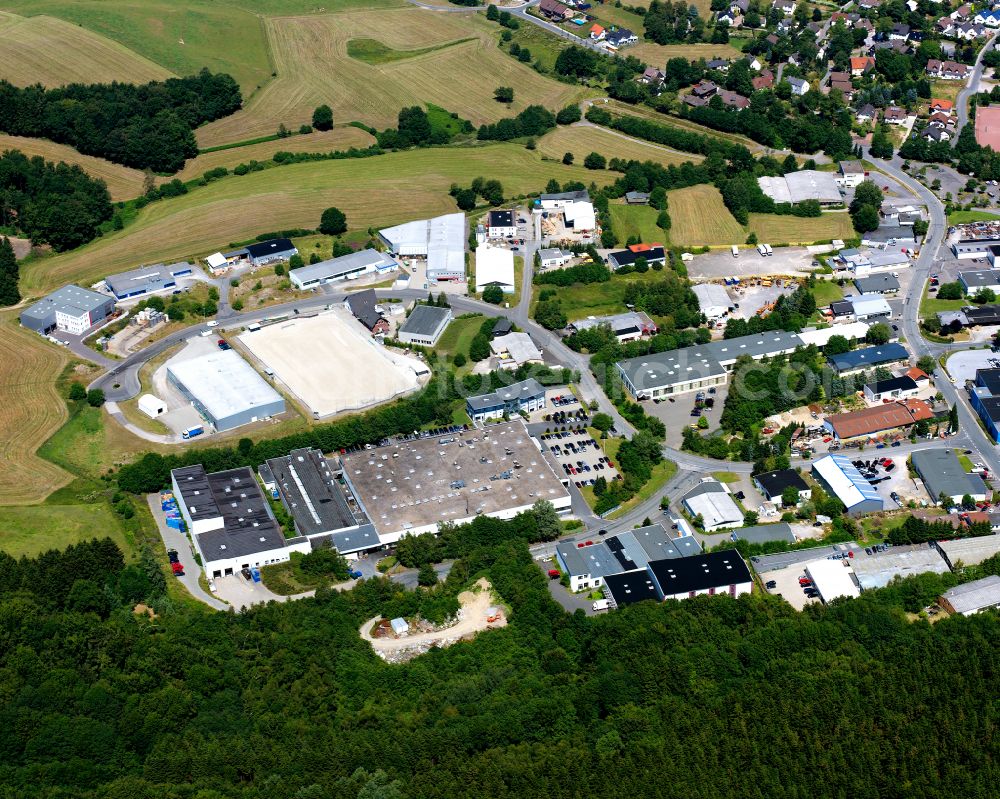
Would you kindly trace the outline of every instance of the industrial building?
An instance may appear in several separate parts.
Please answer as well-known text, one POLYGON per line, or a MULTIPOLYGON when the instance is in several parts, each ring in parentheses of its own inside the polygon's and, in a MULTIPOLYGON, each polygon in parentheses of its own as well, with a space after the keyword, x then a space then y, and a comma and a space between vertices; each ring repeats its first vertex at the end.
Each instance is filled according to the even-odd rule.
POLYGON ((698 486, 687 493, 682 499, 682 504, 693 518, 702 517, 704 532, 709 533, 718 530, 741 526, 743 523, 744 515, 731 496, 728 488, 725 484, 711 478, 704 478, 698 486))
POLYGON ((812 582, 823 602, 828 603, 836 599, 845 597, 856 598, 860 595, 860 589, 854 578, 848 562, 843 560, 824 559, 807 563, 804 568, 805 574, 812 582))
POLYGON ((990 436, 995 443, 1000 443, 1000 369, 994 368, 977 370, 973 384, 968 389, 971 405, 978 415, 990 436))
POLYGON ((901 363, 908 360, 909 354, 902 344, 894 342, 879 346, 873 346, 828 357, 829 364, 842 376, 873 368, 877 366, 884 366, 901 363))
POLYGON ((577 202, 590 202, 589 193, 585 190, 579 190, 570 192, 548 193, 541 194, 539 200, 536 201, 536 205, 545 211, 562 209, 577 202))
POLYGON ((811 489, 797 470, 789 468, 754 475, 752 480, 766 501, 776 504, 780 504, 785 491, 790 488, 794 488, 797 492, 799 500, 807 500, 811 498, 811 489))
POLYGON ((804 346, 803 338, 798 334, 779 331, 769 332, 716 341, 685 348, 640 356, 618 362, 616 366, 629 393, 638 400, 684 393, 725 384, 729 373, 739 357, 748 356, 756 360, 794 352, 797 347, 804 346))
POLYGON ((293 285, 300 290, 310 289, 327 283, 357 278, 366 274, 389 271, 398 268, 397 262, 390 256, 373 249, 367 249, 290 270, 288 274, 293 285))
POLYGON ((724 318, 733 308, 733 302, 724 287, 718 284, 707 283, 692 285, 692 290, 697 297, 702 314, 710 321, 714 321, 724 318))
POLYGON ((139 410, 151 418, 157 418, 166 412, 167 408, 164 402, 152 394, 144 394, 139 397, 137 405, 139 410))
POLYGON ((481 245, 475 252, 476 293, 481 293, 487 286, 499 286, 504 293, 513 293, 515 289, 514 278, 514 257, 512 251, 506 248, 481 245))
POLYGON ((241 357, 231 349, 182 360, 171 360, 166 365, 167 381, 179 390, 194 406, 207 422, 220 432, 285 412, 285 400, 241 357))
POLYGON ((949 567, 937 549, 924 544, 908 546, 895 546, 884 552, 878 552, 870 556, 852 558, 853 572, 861 590, 873 590, 887 586, 896 577, 904 578, 924 573, 932 573, 943 574, 949 572, 949 567))
POLYGON ((811 328, 805 329, 798 334, 804 346, 814 345, 820 348, 825 347, 834 336, 839 336, 844 338, 849 342, 863 341, 870 326, 864 322, 851 322, 843 324, 838 324, 818 329, 811 328))
POLYGON ((905 374, 897 377, 866 384, 863 390, 866 401, 873 403, 904 399, 915 396, 919 391, 919 387, 913 378, 905 374))
POLYGON ((80 335, 107 319, 114 312, 115 300, 106 295, 70 284, 59 288, 20 313, 19 319, 22 326, 44 335, 56 329, 74 335, 80 335))
POLYGON ((854 284, 857 290, 863 295, 895 293, 899 291, 900 285, 898 278, 890 274, 878 274, 863 277, 859 277, 854 280, 854 284))
POLYGON ((830 415, 823 421, 823 426, 840 441, 847 441, 863 437, 873 436, 893 430, 903 430, 920 421, 933 419, 933 413, 930 407, 924 400, 909 399, 875 406, 856 411, 830 415))
POLYGON ((607 257, 608 263, 612 269, 616 270, 626 266, 634 265, 640 259, 644 259, 649 267, 656 263, 665 264, 666 260, 666 252, 661 244, 637 244, 628 246, 625 250, 608 253, 607 257))
POLYGON ((525 364, 531 363, 538 364, 543 364, 542 353, 534 343, 528 334, 515 332, 493 338, 490 343, 491 352, 498 362, 498 368, 510 370, 514 370, 525 364))
POLYGON ((950 327, 955 331, 965 327, 992 325, 1000 325, 1000 305, 994 304, 986 304, 978 307, 971 306, 958 310, 937 312, 937 317, 942 328, 950 327))
POLYGON ((294 255, 298 254, 298 250, 288 238, 277 238, 251 244, 243 248, 246 259, 250 261, 253 266, 260 266, 279 261, 287 261, 294 255))
POLYGON ((488 237, 497 239, 512 238, 516 235, 517 231, 514 213, 512 210, 503 210, 496 209, 488 211, 486 227, 488 237))
POLYGON ((652 578, 647 569, 641 569, 625 573, 610 575, 605 578, 605 585, 604 592, 606 597, 614 602, 615 607, 619 608, 646 600, 659 601, 660 599, 652 578))
POLYGON ((992 247, 1000 245, 1000 238, 991 237, 993 238, 971 239, 962 239, 953 243, 951 247, 954 256, 958 259, 973 259, 988 256, 992 247))
POLYGON ((975 566, 1000 553, 1000 533, 983 536, 961 538, 945 541, 939 541, 935 544, 951 569, 956 569, 960 566, 975 566))
POLYGON ((549 465, 522 422, 518 421, 477 429, 393 444, 341 455, 344 482, 375 527, 382 544, 394 543, 404 536, 436 531, 443 522, 465 523, 481 515, 507 519, 529 509, 538 501, 547 500, 560 512, 568 511, 571 503, 568 491, 549 465))
POLYGON ((621 343, 638 340, 643 337, 654 335, 658 330, 657 325, 644 311, 630 311, 622 314, 606 316, 590 316, 585 319, 577 320, 569 323, 568 327, 573 331, 577 332, 605 325, 609 327, 621 343))
POLYGON ((576 232, 586 232, 593 231, 596 227, 596 215, 593 205, 587 200, 577 200, 563 206, 563 214, 565 226, 576 232))
POLYGON ((673 599, 680 600, 702 595, 726 594, 734 598, 752 592, 752 578, 745 562, 736 550, 727 550, 684 557, 650 562, 646 567, 653 581, 658 597, 662 600, 673 599))
POLYGON ((106 277, 104 282, 118 301, 131 299, 176 289, 178 278, 192 275, 193 265, 187 262, 179 262, 169 265, 157 264, 106 277))
MULTIPOLYGON (((1000 293, 1000 269, 964 270, 958 274, 958 279, 967 295, 973 296, 982 290, 989 290, 995 293, 1000 293)), ((992 249, 1000 250, 1000 245, 991 249, 991 257, 993 256, 992 249)))
POLYGON ((419 220, 380 230, 379 236, 391 253, 398 258, 417 257, 426 259, 427 277, 432 280, 460 281, 465 279, 466 222, 464 213, 459 212, 423 220, 419 220))
POLYGON ((860 321, 872 320, 876 321, 889 318, 892 313, 891 307, 881 294, 863 294, 848 297, 843 300, 831 303, 831 308, 835 317, 853 319, 860 321))
POLYGON ((546 405, 545 388, 535 378, 530 378, 487 394, 472 396, 467 399, 467 413, 474 423, 482 423, 489 420, 498 420, 505 416, 509 418, 522 412, 529 413, 543 409, 546 405))
POLYGON ((954 451, 950 449, 935 448, 915 451, 911 455, 912 467, 923 482, 932 501, 938 503, 941 497, 948 497, 954 505, 961 503, 965 495, 971 496, 974 501, 984 501, 988 494, 988 490, 981 476, 965 472, 954 451))
POLYGON ((542 269, 559 268, 566 265, 574 256, 573 252, 557 248, 540 248, 538 252, 540 266, 542 269))
POLYGON ((653 560, 674 559, 700 554, 703 550, 693 536, 671 537, 661 524, 653 524, 632 530, 591 543, 570 540, 561 542, 556 546, 556 558, 561 569, 569 578, 571 591, 577 591, 600 586, 607 577, 644 568, 653 560))
POLYGON ((814 462, 812 469, 813 476, 824 488, 829 493, 837 497, 844 504, 848 514, 853 515, 882 511, 885 503, 878 492, 860 473, 848 457, 833 453, 814 462))
POLYGON ((757 178, 761 191, 776 202, 797 204, 807 200, 816 200, 822 205, 834 205, 843 203, 843 198, 834 173, 822 172, 815 170, 801 170, 782 176, 757 178))
POLYGON ((258 471, 265 488, 280 499, 293 520, 297 534, 308 538, 312 547, 330 546, 345 556, 355 555, 360 552, 374 550, 380 547, 380 541, 374 527, 338 481, 334 470, 319 450, 303 448, 293 451, 287 456, 267 460, 258 471))
POLYGON ((1000 608, 1000 576, 990 575, 984 578, 960 585, 946 591, 939 599, 941 607, 950 613, 966 616, 973 615, 982 611, 1000 608))
POLYGON ((417 304, 397 332, 397 338, 404 343, 422 346, 431 347, 436 344, 453 317, 452 308, 417 304))
POLYGON ((208 474, 201 464, 171 470, 171 482, 174 496, 207 576, 217 578, 234 574, 243 569, 287 561, 292 551, 308 553, 311 547, 305 536, 286 540, 251 469, 246 467, 208 474))

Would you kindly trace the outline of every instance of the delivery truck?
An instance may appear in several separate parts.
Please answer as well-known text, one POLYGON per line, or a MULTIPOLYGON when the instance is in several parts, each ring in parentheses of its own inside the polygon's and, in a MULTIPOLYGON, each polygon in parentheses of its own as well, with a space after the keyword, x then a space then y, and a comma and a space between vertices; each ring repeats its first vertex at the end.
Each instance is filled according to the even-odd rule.
POLYGON ((594 602, 592 606, 594 612, 608 610, 610 606, 610 600, 606 599, 601 599, 594 602))
POLYGON ((204 434, 204 427, 200 425, 196 425, 188 428, 182 432, 182 438, 186 440, 204 434))

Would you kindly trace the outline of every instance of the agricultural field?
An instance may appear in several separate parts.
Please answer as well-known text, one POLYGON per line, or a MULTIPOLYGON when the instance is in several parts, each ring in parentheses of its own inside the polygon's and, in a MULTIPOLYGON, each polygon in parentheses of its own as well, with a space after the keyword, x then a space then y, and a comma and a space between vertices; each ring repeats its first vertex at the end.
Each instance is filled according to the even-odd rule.
POLYGON ((105 181, 113 201, 122 201, 134 198, 142 193, 143 173, 139 170, 119 165, 103 159, 79 153, 75 148, 44 139, 23 137, 0 134, 0 152, 12 149, 19 150, 29 157, 40 156, 50 161, 78 165, 91 176, 105 181))
POLYGON ((743 242, 747 235, 743 228, 730 213, 724 204, 720 192, 712 185, 697 185, 686 188, 668 192, 668 209, 671 219, 670 239, 672 243, 690 247, 724 245, 743 242))
POLYGON ((759 240, 771 243, 808 244, 831 239, 849 239, 857 236, 848 213, 840 212, 827 212, 816 218, 812 218, 767 214, 750 214, 749 223, 749 230, 757 234, 759 240))
POLYGON ((615 233, 621 243, 626 242, 630 237, 637 236, 644 243, 663 242, 665 239, 665 232, 655 224, 659 214, 657 210, 649 206, 645 206, 618 204, 611 204, 609 208, 615 233))
MULTIPOLYGON (((742 54, 740 50, 730 44, 691 43, 665 45, 661 45, 648 41, 641 41, 637 44, 621 51, 627 55, 633 55, 648 64, 662 69, 669 59, 681 57, 687 60, 722 58, 730 59, 737 58, 742 54)), ((642 32, 641 27, 636 33, 641 36, 642 32)))
POLYGON ((295 11, 314 9, 317 5, 309 0, 302 2, 250 2, 246 0, 223 3, 200 0, 124 0, 112 4, 103 0, 0 0, 0 8, 26 15, 44 15, 71 23, 65 27, 72 35, 67 48, 63 40, 54 35, 42 40, 41 52, 55 54, 63 70, 73 70, 73 79, 82 78, 92 82, 116 79, 140 83, 169 74, 192 75, 205 66, 213 72, 227 72, 241 85, 245 98, 270 80, 273 69, 268 51, 268 44, 259 15, 274 7, 274 13, 290 13, 283 6, 295 11), (101 60, 76 67, 68 54, 73 52, 74 42, 90 40, 89 30, 104 42, 118 43, 116 50, 128 52, 133 62, 159 65, 158 74, 148 74, 149 67, 110 73, 111 59, 103 68, 101 60), (233 47, 222 43, 239 43, 233 47))
POLYGON ((281 123, 293 129, 310 120, 313 109, 322 102, 332 106, 335 122, 360 121, 381 129, 394 125, 401 107, 418 104, 434 103, 478 125, 509 116, 536 102, 554 110, 580 97, 585 90, 546 78, 497 49, 495 28, 477 15, 444 14, 415 8, 350 12, 332 15, 269 18, 264 21, 278 76, 233 116, 206 125, 198 131, 199 146, 206 147, 272 134, 281 123), (512 108, 494 101, 492 92, 499 84, 517 87, 512 108), (349 46, 372 59, 373 41, 383 46, 377 51, 383 63, 375 64, 349 56, 349 46))
POLYGON ((689 161, 697 163, 703 160, 701 156, 682 153, 651 143, 646 143, 600 127, 578 126, 560 127, 538 140, 537 146, 543 155, 561 160, 566 151, 574 154, 577 163, 581 163, 590 152, 597 152, 608 158, 621 158, 629 160, 652 161, 668 166, 689 161))
POLYGON ((263 161, 271 160, 276 152, 283 151, 295 153, 306 152, 328 152, 353 148, 364 149, 376 143, 374 137, 366 131, 350 126, 342 126, 329 131, 300 135, 204 153, 188 161, 180 172, 163 180, 178 178, 185 181, 199 177, 209 170, 219 167, 231 169, 241 163, 246 163, 252 160, 263 161))
POLYGON ((24 17, 0 11, 0 78, 19 86, 41 83, 47 86, 56 86, 74 82, 105 83, 114 81, 141 82, 163 79, 172 75, 170 71, 109 38, 84 30, 69 22, 49 16, 24 17))
POLYGON ((55 387, 56 380, 68 362, 69 356, 66 350, 49 343, 36 334, 19 326, 16 311, 8 310, 0 314, 0 436, 0 454, 4 467, 0 472, 0 502, 4 505, 22 505, 40 502, 56 489, 69 483, 73 475, 36 455, 39 446, 62 426, 67 418, 66 403, 55 387))
POLYGON ((300 163, 222 179, 180 197, 156 202, 141 210, 133 223, 72 252, 28 261, 21 266, 21 292, 35 296, 71 281, 88 285, 112 272, 133 268, 136 264, 199 257, 270 230, 316 227, 323 209, 334 204, 345 212, 352 230, 364 230, 454 211, 455 203, 447 194, 452 182, 467 186, 475 177, 495 174, 499 163, 502 167, 502 182, 507 196, 541 190, 549 179, 609 182, 614 175, 543 160, 539 153, 510 143, 448 149, 429 148, 358 159, 300 163))

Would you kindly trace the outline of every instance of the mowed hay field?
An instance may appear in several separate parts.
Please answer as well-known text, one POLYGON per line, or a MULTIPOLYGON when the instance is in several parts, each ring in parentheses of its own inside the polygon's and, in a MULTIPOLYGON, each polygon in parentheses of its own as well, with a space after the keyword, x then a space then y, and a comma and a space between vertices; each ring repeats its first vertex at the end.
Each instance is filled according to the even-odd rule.
POLYGON ((375 138, 366 131, 353 127, 339 127, 330 131, 320 132, 304 135, 297 135, 284 139, 204 153, 186 162, 184 167, 178 174, 162 179, 166 181, 176 178, 186 181, 200 176, 209 170, 222 166, 230 169, 241 163, 246 163, 251 160, 264 161, 271 160, 276 152, 283 151, 295 153, 345 151, 351 148, 363 149, 375 144, 375 138))
POLYGON ((621 51, 624 55, 633 55, 648 64, 662 69, 669 59, 680 57, 689 61, 703 58, 707 61, 716 58, 734 59, 742 55, 740 50, 728 44, 713 44, 707 43, 660 45, 650 41, 644 40, 621 51))
MULTIPOLYGON (((232 75, 240 85, 246 97, 271 78, 272 69, 262 22, 258 14, 267 12, 262 3, 216 2, 212 0, 0 0, 0 7, 26 16, 44 15, 66 21, 65 27, 78 39, 93 36, 90 32, 127 48, 134 56, 159 65, 161 74, 152 76, 136 71, 107 76, 130 82, 144 82, 169 72, 179 75, 195 74, 203 67, 232 75)), ((73 50, 60 47, 58 41, 44 41, 42 51, 61 61, 73 50)), ((92 68, 85 71, 83 78, 91 82, 104 81, 101 71, 92 68)), ((308 11, 321 4, 305 0, 299 6, 309 5, 308 11)))
POLYGON ((0 505, 20 505, 40 502, 53 491, 71 481, 72 475, 37 455, 36 451, 68 418, 65 400, 56 392, 55 381, 69 361, 68 352, 47 342, 36 334, 19 326, 16 311, 10 310, 0 314, 0 447, 0 505))
POLYGON ((171 72, 116 42, 57 18, 45 16, 26 17, 0 12, 0 77, 20 87, 42 82, 45 86, 56 86, 74 82, 107 83, 114 81, 140 83, 169 77, 171 72))
POLYGON ((609 209, 614 231, 620 241, 624 242, 634 236, 638 236, 643 243, 662 243, 666 238, 665 232, 655 224, 660 212, 649 206, 610 204, 609 209))
POLYGON ((816 218, 808 218, 769 214, 749 214, 749 230, 755 233, 760 241, 769 243, 810 244, 820 241, 835 239, 848 239, 856 237, 849 213, 843 212, 827 212, 816 218))
POLYGON ((122 166, 100 158, 84 155, 68 145, 58 144, 45 139, 11 136, 0 134, 0 152, 13 149, 19 150, 29 157, 40 156, 50 161, 78 165, 91 176, 105 181, 113 201, 122 201, 137 197, 142 191, 143 173, 138 170, 122 166))
POLYGON ((496 32, 477 16, 406 8, 393 10, 350 12, 332 15, 270 18, 265 22, 278 76, 234 115, 202 127, 197 135, 202 148, 272 134, 282 123, 293 129, 310 121, 313 109, 322 102, 332 106, 335 122, 361 121, 378 128, 394 126, 401 107, 431 102, 479 125, 506 117, 536 103, 555 110, 582 96, 586 90, 545 78, 496 48, 496 32), (402 51, 441 47, 431 52, 376 65, 352 58, 346 52, 350 39, 376 40, 391 49, 402 51), (515 86, 515 101, 510 109, 492 99, 494 89, 499 85, 515 86))
POLYGON ((141 211, 136 221, 121 231, 110 234, 72 252, 28 262, 21 267, 21 292, 37 295, 72 281, 90 285, 106 275, 147 263, 204 255, 270 230, 316 227, 323 209, 335 205, 346 213, 351 230, 388 225, 458 210, 448 192, 452 183, 468 186, 475 177, 499 175, 507 196, 541 190, 548 180, 610 182, 615 175, 543 160, 539 154, 514 143, 472 147, 421 149, 366 158, 304 163, 263 170, 239 177, 231 176, 177 198, 152 203, 141 211))
POLYGON ((684 246, 709 246, 742 243, 747 235, 742 227, 725 207, 720 192, 712 185, 698 185, 668 192, 668 209, 672 224, 669 234, 672 243, 684 246))
POLYGON ((572 152, 577 162, 581 163, 590 152, 597 152, 609 159, 614 158, 621 158, 629 160, 651 161, 665 165, 678 164, 689 161, 697 163, 703 160, 701 156, 679 153, 652 143, 641 142, 602 128, 583 126, 560 127, 538 140, 537 145, 540 152, 548 157, 561 159, 566 152, 572 152))

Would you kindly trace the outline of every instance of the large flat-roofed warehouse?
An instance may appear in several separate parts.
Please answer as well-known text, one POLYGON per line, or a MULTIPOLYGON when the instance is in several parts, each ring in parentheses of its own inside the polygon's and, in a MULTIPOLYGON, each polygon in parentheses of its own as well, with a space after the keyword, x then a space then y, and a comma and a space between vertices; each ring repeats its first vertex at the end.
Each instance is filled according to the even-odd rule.
POLYGON ((887 586, 896 575, 902 578, 928 572, 943 574, 949 571, 949 567, 937 549, 922 544, 913 546, 895 546, 885 552, 878 553, 872 556, 856 557, 851 561, 856 578, 861 590, 872 590, 887 586))
POLYGON ((179 262, 169 265, 157 264, 105 277, 105 284, 118 300, 122 300, 144 296, 174 289, 177 285, 177 278, 192 275, 193 266, 187 262, 179 262))
POLYGON ((382 272, 398 268, 397 262, 388 255, 373 249, 367 249, 290 270, 288 274, 291 281, 297 289, 308 289, 331 282, 355 278, 378 271, 382 272))
POLYGON ((505 293, 513 293, 515 289, 514 282, 514 263, 512 251, 505 248, 482 245, 475 252, 476 273, 475 277, 477 294, 489 286, 497 286, 505 293))
POLYGON ((167 378, 196 408, 203 417, 218 431, 227 430, 285 412, 285 400, 242 358, 233 350, 225 350, 185 360, 167 362, 167 378))
POLYGON ((200 556, 207 576, 216 578, 231 575, 244 568, 259 567, 288 560, 291 551, 307 552, 311 549, 306 538, 286 540, 251 469, 246 467, 208 474, 201 464, 171 470, 171 483, 179 508, 200 556))
POLYGON ((374 528, 357 506, 345 493, 329 463, 317 449, 301 448, 284 457, 269 459, 258 470, 266 489, 277 492, 294 521, 296 532, 308 538, 313 547, 329 544, 342 554, 349 555, 360 551, 377 549, 381 544, 374 528))
POLYGON ((22 326, 44 335, 56 329, 69 333, 78 335, 106 319, 114 310, 115 300, 109 296, 70 284, 58 289, 21 312, 19 319, 22 326))
POLYGON ((1000 607, 1000 576, 993 575, 958 586, 945 592, 940 599, 941 606, 950 613, 968 616, 984 611, 1000 607))
POLYGON ((808 200, 816 200, 822 205, 842 204, 843 198, 834 174, 815 170, 801 170, 776 177, 758 177, 758 182, 764 194, 779 203, 798 203, 808 200))
POLYGON ((884 502, 878 492, 860 473, 848 457, 841 455, 828 455, 813 463, 813 475, 827 490, 843 502, 849 514, 853 515, 884 510, 884 502))
POLYGON ((397 337, 401 342, 422 346, 434 346, 438 341, 452 319, 452 311, 450 307, 442 307, 423 305, 416 305, 397 333, 397 337))
POLYGON ((434 280, 463 280, 465 276, 466 223, 464 213, 454 213, 423 220, 414 221, 381 230, 378 235, 392 253, 399 257, 421 257, 427 260, 427 277, 434 280))
POLYGON ((977 474, 966 473, 953 450, 947 449, 926 449, 912 452, 911 459, 913 469, 924 483, 926 489, 933 502, 938 502, 943 495, 955 503, 961 503, 964 496, 969 495, 973 500, 982 501, 986 499, 987 489, 983 479, 977 474))
POLYGON ((937 542, 937 547, 953 570, 960 564, 967 566, 977 565, 990 558, 1000 553, 1000 533, 990 535, 937 542))
POLYGON ((805 565, 804 570, 806 575, 812 582, 824 603, 828 603, 836 599, 844 597, 857 598, 860 594, 860 589, 853 576, 853 572, 844 560, 823 559, 811 562, 805 565))
POLYGON ((467 522, 480 515, 509 519, 541 500, 550 501, 559 511, 570 508, 570 495, 546 461, 520 421, 494 425, 485 430, 462 431, 437 438, 408 441, 342 456, 344 480, 375 527, 383 544, 396 542, 402 535, 436 532, 442 522, 467 522))

